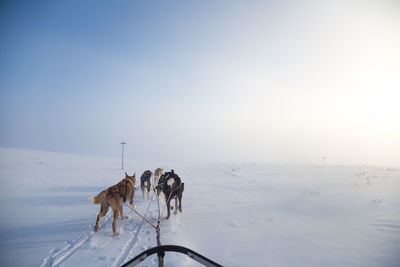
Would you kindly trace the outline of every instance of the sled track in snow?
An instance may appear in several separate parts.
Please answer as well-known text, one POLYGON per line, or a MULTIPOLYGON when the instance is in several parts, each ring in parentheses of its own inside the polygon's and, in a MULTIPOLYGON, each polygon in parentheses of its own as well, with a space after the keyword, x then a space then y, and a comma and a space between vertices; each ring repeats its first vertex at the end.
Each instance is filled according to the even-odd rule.
MULTIPOLYGON (((128 261, 128 256, 130 251, 134 248, 137 243, 139 234, 143 225, 145 222, 144 220, 140 220, 142 221, 136 226, 134 230, 130 235, 130 237, 125 244, 122 249, 122 251, 120 255, 119 255, 111 266, 115 267, 120 266, 127 261, 128 261)), ((144 216, 146 216, 148 212, 152 202, 150 200, 145 210, 145 212, 144 216)))
MULTIPOLYGON (((69 241, 67 241, 67 245, 61 249, 53 251, 50 256, 44 259, 40 267, 49 267, 58 266, 64 262, 69 258, 80 248, 86 243, 96 234, 93 230, 93 224, 88 230, 84 232, 76 238, 69 241)), ((141 220, 135 227, 131 232, 129 238, 122 247, 122 251, 119 256, 117 256, 115 260, 110 266, 120 266, 129 259, 128 258, 129 252, 136 246, 141 229, 145 221, 141 220)), ((112 211, 109 211, 102 221, 101 227, 104 228, 110 226, 113 220, 112 211)), ((150 200, 146 208, 144 216, 146 216, 150 208, 152 202, 150 200)))
MULTIPOLYGON (((43 263, 39 266, 42 267, 48 267, 57 266, 63 262, 67 259, 77 250, 91 238, 95 233, 92 229, 93 227, 92 225, 90 229, 86 231, 76 238, 70 241, 68 241, 66 246, 60 250, 54 251, 52 255, 44 259, 43 263)), ((113 217, 111 214, 113 212, 109 211, 103 220, 103 227, 111 223, 111 221, 113 217)))

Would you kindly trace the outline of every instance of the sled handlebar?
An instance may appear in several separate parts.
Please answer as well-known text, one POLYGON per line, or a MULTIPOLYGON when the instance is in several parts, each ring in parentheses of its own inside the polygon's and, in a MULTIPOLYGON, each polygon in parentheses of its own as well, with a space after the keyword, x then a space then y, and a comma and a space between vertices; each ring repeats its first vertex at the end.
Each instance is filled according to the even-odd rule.
POLYGON ((132 259, 121 266, 122 267, 131 267, 135 266, 144 260, 149 256, 157 253, 158 254, 164 254, 164 252, 175 252, 184 254, 205 266, 210 267, 221 267, 223 266, 209 259, 190 249, 181 246, 171 245, 162 245, 164 246, 159 246, 151 248, 141 253, 132 259))

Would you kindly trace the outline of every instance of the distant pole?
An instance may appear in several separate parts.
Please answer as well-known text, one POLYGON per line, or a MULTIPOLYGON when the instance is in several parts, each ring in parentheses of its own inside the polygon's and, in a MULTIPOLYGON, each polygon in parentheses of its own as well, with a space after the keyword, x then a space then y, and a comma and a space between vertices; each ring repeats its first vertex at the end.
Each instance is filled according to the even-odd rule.
POLYGON ((127 143, 124 141, 121 142, 122 148, 122 168, 121 168, 123 171, 124 167, 124 145, 127 143))

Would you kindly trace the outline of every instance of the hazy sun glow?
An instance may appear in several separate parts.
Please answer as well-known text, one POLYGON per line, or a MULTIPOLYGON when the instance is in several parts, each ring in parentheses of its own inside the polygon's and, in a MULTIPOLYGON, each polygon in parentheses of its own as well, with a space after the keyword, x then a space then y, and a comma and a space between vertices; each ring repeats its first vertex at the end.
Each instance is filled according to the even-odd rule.
POLYGON ((400 7, 395 1, 345 1, 341 2, 297 1, 253 2, 207 2, 152 6, 142 3, 130 3, 122 8, 112 7, 106 2, 97 4, 91 13, 87 14, 88 3, 54 5, 50 3, 34 6, 6 3, 1 32, 4 37, 1 52, 1 121, 4 130, 0 134, 0 145, 5 146, 117 156, 119 140, 128 139, 127 153, 136 158, 224 161, 255 161, 279 163, 306 163, 319 164, 323 156, 332 164, 361 164, 400 165, 400 33, 400 7))

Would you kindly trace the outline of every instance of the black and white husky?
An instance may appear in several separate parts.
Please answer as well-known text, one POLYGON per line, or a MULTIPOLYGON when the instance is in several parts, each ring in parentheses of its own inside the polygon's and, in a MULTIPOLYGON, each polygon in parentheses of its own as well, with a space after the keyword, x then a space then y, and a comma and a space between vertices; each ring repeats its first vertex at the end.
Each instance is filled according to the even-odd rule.
POLYGON ((158 196, 162 191, 164 193, 166 201, 168 213, 167 211, 167 220, 170 216, 170 209, 172 209, 172 207, 170 207, 170 201, 175 198, 175 209, 174 214, 176 215, 178 210, 178 208, 181 213, 182 211, 182 197, 184 189, 184 183, 182 183, 180 178, 176 173, 175 175, 174 170, 169 171, 171 172, 167 172, 161 176, 158 184, 156 188, 158 196))
POLYGON ((143 197, 144 200, 145 198, 145 194, 144 192, 147 188, 147 199, 149 199, 149 194, 151 186, 151 180, 152 172, 150 170, 146 170, 142 175, 140 179, 141 185, 141 189, 143 197))

